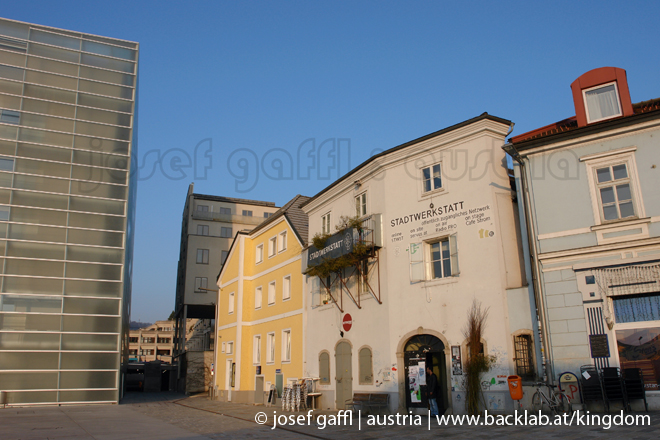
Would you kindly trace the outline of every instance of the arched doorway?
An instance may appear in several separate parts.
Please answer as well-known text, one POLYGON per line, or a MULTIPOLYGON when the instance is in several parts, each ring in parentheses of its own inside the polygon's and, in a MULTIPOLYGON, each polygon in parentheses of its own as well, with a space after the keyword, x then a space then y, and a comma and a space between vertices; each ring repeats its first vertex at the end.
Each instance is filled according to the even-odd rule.
POLYGON ((345 409, 345 401, 352 398, 352 347, 348 342, 342 341, 335 347, 336 367, 336 409, 345 409))
POLYGON ((430 366, 438 381, 439 388, 437 401, 440 414, 444 413, 448 406, 447 397, 447 391, 445 345, 440 339, 434 336, 426 334, 422 334, 414 336, 407 341, 404 348, 405 383, 406 395, 406 408, 428 408, 428 399, 425 385, 419 385, 419 368, 425 368, 430 366))

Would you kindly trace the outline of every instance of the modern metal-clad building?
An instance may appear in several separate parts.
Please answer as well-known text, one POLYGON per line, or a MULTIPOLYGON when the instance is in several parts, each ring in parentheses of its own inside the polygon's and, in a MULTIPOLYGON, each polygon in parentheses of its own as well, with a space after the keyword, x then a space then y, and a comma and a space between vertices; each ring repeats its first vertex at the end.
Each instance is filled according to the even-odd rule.
POLYGON ((90 402, 118 402, 122 395, 123 376, 121 367, 128 357, 128 322, 130 309, 133 239, 137 174, 132 169, 137 152, 137 43, 0 19, 0 391, 6 391, 9 404, 40 404, 90 402))

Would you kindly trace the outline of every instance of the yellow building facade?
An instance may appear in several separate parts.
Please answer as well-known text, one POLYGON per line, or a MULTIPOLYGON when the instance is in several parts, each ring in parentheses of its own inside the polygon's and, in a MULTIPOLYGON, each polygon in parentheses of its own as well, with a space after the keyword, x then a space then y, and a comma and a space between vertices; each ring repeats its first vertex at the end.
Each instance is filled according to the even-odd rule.
POLYGON ((298 206, 309 199, 303 196, 297 196, 251 232, 237 233, 217 280, 219 291, 216 315, 217 331, 217 343, 214 380, 218 399, 242 403, 264 403, 271 385, 276 385, 280 396, 283 387, 288 383, 303 377, 303 312, 304 308, 303 287, 303 276, 301 272, 301 252, 307 240, 307 217, 298 206))

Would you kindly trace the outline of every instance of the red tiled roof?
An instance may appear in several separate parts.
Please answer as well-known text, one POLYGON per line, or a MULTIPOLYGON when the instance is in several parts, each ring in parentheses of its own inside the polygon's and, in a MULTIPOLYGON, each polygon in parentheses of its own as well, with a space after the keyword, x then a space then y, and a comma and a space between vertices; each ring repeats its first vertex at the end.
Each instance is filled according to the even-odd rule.
MULTIPOLYGON (((563 120, 510 138, 510 142, 515 144, 516 143, 568 131, 573 130, 578 128, 578 125, 576 115, 563 120)), ((634 115, 660 110, 660 98, 646 101, 633 104, 633 109, 634 115)))

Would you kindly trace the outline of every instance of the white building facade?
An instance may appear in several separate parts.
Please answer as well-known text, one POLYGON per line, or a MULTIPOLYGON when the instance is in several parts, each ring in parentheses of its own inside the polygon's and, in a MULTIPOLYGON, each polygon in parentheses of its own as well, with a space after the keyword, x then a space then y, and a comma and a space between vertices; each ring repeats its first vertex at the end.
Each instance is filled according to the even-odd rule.
MULTIPOLYGON (((302 205, 309 218, 310 237, 323 232, 333 234, 341 218, 360 216, 369 250, 361 264, 324 279, 308 275, 305 321, 305 375, 319 378, 320 407, 342 409, 355 392, 388 393, 391 411, 427 411, 423 366, 431 366, 441 386, 438 406, 456 413, 465 412, 462 365, 467 349, 463 333, 469 309, 475 299, 490 311, 483 343, 484 352, 497 357, 495 365, 482 379, 488 409, 495 411, 512 408, 506 377, 520 371, 531 379, 537 375, 535 329, 530 291, 523 276, 522 248, 517 219, 517 210, 502 148, 511 122, 485 114, 391 149, 369 159, 302 205), (516 344, 526 355, 516 356, 516 344)), ((314 247, 303 252, 303 271, 307 271, 319 254, 314 247)), ((331 237, 322 252, 345 245, 351 238, 331 237)))

